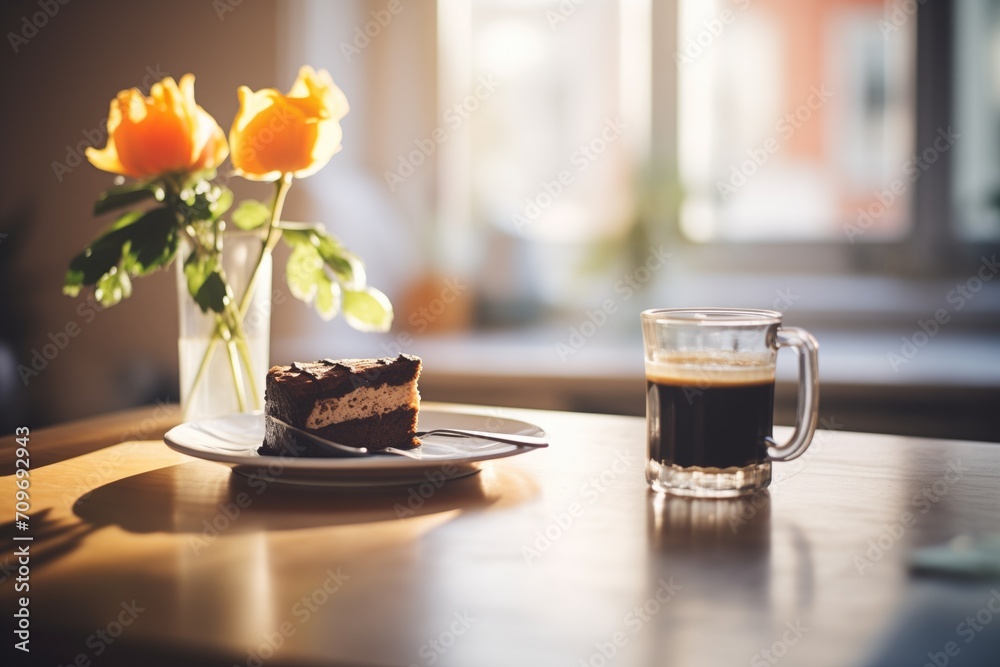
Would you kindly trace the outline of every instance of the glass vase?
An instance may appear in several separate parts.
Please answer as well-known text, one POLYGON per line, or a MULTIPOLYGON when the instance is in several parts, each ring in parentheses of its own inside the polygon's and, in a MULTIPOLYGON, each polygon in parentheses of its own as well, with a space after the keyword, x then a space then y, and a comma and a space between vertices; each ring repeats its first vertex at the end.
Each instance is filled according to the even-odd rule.
MULTIPOLYGON (((246 343, 242 351, 221 341, 213 343, 209 360, 204 360, 218 321, 213 311, 204 313, 189 293, 183 269, 184 263, 191 251, 191 246, 182 243, 176 269, 179 313, 179 363, 180 393, 184 419, 188 421, 223 416, 245 411, 261 410, 263 406, 265 376, 269 365, 272 267, 271 254, 263 258, 252 296, 242 324, 246 343)), ((227 233, 225 237, 222 263, 224 272, 236 297, 234 307, 238 307, 261 251, 261 237, 252 233, 227 233)))

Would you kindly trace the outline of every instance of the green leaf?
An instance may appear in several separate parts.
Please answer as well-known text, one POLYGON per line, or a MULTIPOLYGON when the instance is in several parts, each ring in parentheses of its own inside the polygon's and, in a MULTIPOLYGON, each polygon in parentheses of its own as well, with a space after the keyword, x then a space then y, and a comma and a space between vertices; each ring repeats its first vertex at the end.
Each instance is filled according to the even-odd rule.
POLYGON ((331 280, 323 273, 323 278, 317 281, 317 290, 315 300, 315 308, 320 317, 325 321, 330 321, 336 316, 341 307, 341 296, 342 292, 340 284, 331 280))
POLYGON ((367 279, 363 264, 359 257, 345 248, 338 239, 328 233, 321 224, 311 224, 283 223, 281 226, 283 239, 293 248, 305 245, 315 248, 324 262, 331 270, 345 289, 360 290, 364 288, 367 279))
POLYGON ((315 247, 308 244, 298 244, 294 249, 286 265, 286 281, 293 296, 307 303, 312 303, 322 319, 331 320, 339 312, 341 304, 341 286, 327 275, 323 261, 315 247))
POLYGON ((63 292, 71 296, 76 296, 82 286, 96 285, 101 292, 99 299, 112 305, 131 294, 130 276, 143 276, 169 264, 176 253, 178 244, 177 223, 172 209, 160 207, 146 212, 137 211, 127 213, 119 218, 111 227, 71 261, 66 275, 63 292))
POLYGON ((204 257, 192 252, 184 265, 184 272, 189 292, 204 313, 211 310, 217 313, 222 313, 226 305, 227 289, 214 257, 204 257))
POLYGON ((270 209, 264 204, 255 200, 243 200, 232 214, 231 218, 233 222, 239 229, 248 231, 256 229, 266 224, 271 214, 270 209))
POLYGON ((164 194, 163 189, 154 182, 143 182, 130 184, 112 188, 102 193, 94 204, 93 213, 97 216, 116 209, 125 207, 150 198, 156 198, 162 200, 164 194))
POLYGON ((368 287, 363 290, 344 290, 342 307, 345 319, 352 328, 365 332, 384 332, 390 329, 393 319, 393 310, 389 299, 380 291, 372 287, 368 287))
POLYGON ((216 271, 210 274, 195 294, 193 294, 195 300, 204 313, 210 310, 220 313, 224 310, 227 297, 227 287, 220 273, 216 271))
POLYGON ((134 223, 145 215, 145 211, 137 210, 135 211, 130 211, 123 214, 118 218, 107 228, 107 232, 123 228, 134 223))
POLYGON ((127 273, 118 269, 118 267, 113 267, 110 271, 101 277, 97 282, 95 292, 95 297, 103 306, 108 307, 115 305, 125 298, 131 296, 132 289, 131 282, 127 273))
POLYGON ((116 267, 121 262, 123 247, 128 240, 126 229, 142 217, 143 212, 129 212, 120 217, 105 234, 101 236, 70 262, 65 282, 64 292, 74 296, 78 293, 80 286, 95 285, 100 278, 116 267))
POLYGON ((129 237, 128 252, 125 258, 125 267, 131 276, 144 276, 168 264, 173 258, 178 246, 177 225, 174 212, 166 208, 158 208, 148 212, 133 224, 122 229, 123 232, 130 231, 129 237))
POLYGON ((348 250, 338 241, 338 240, 324 233, 318 237, 317 249, 324 262, 335 274, 346 289, 359 290, 364 288, 367 278, 363 263, 359 258, 348 250))
POLYGON ((323 275, 323 262, 314 248, 308 245, 302 244, 294 248, 286 264, 286 281, 293 296, 309 304, 315 296, 317 288, 318 276, 323 275))
POLYGON ((331 320, 341 308, 349 325, 360 331, 388 331, 393 321, 393 309, 387 297, 375 288, 366 287, 366 276, 363 264, 359 258, 348 250, 320 224, 281 223, 282 238, 293 249, 286 270, 286 279, 293 296, 314 305, 322 318, 331 320))

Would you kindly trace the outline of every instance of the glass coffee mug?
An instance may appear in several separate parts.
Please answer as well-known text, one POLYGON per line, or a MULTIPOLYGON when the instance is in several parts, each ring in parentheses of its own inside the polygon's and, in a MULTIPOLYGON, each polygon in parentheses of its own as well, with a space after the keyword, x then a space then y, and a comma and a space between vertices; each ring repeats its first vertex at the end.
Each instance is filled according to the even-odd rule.
POLYGON ((707 497, 732 497, 764 489, 771 481, 771 462, 793 460, 805 451, 814 435, 818 414, 818 342, 803 328, 781 328, 781 314, 777 311, 707 308, 703 309, 653 309, 641 313, 645 352, 645 371, 647 390, 647 480, 654 490, 682 496, 707 497), (789 442, 779 445, 772 438, 776 354, 779 347, 793 347, 799 358, 799 387, 796 426, 789 442))

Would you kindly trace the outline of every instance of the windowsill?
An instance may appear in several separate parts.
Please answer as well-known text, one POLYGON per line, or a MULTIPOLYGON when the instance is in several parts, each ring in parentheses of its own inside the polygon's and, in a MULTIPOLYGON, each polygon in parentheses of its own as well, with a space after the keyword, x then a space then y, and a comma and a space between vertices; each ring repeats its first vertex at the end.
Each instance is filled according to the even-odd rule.
MULTIPOLYGON (((1000 440, 993 413, 1000 400, 1000 337, 994 333, 970 333, 943 329, 907 360, 903 354, 901 336, 913 337, 914 330, 883 330, 864 332, 809 327, 820 341, 821 414, 844 429, 971 439, 1000 440), (890 352, 903 361, 890 360, 890 352)), ((569 326, 454 335, 414 337, 404 350, 425 360, 420 390, 426 399, 500 405, 641 415, 644 411, 642 346, 638 331, 622 332, 603 331, 569 354, 569 326), (555 341, 562 343, 565 359, 560 358, 555 341)), ((796 371, 794 354, 779 354, 777 404, 777 422, 790 424, 794 418, 796 371)), ((338 337, 337 356, 366 356, 395 354, 398 336, 349 336, 338 337)), ((275 360, 330 357, 328 342, 304 337, 274 341, 275 360)))

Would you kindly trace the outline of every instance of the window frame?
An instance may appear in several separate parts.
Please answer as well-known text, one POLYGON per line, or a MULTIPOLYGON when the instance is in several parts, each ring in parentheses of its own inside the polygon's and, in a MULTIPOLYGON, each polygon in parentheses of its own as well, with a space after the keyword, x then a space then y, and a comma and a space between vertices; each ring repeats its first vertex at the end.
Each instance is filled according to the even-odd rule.
MULTIPOLYGON (((977 270, 983 256, 1000 251, 1000 242, 966 242, 959 237, 959 219, 952 197, 953 154, 943 151, 935 167, 923 173, 918 184, 906 194, 910 199, 910 231, 904 239, 855 243, 845 241, 785 242, 721 241, 695 242, 681 233, 677 211, 660 211, 655 222, 692 270, 706 272, 721 266, 734 273, 800 273, 838 277, 853 275, 889 276, 905 281, 968 276, 977 270)), ((953 122, 954 0, 919 3, 916 16, 915 63, 915 147, 932 145, 939 129, 949 127, 953 122)), ((673 56, 678 47, 678 0, 652 3, 653 81, 653 152, 658 173, 654 182, 662 182, 677 175, 677 70, 673 56)))

